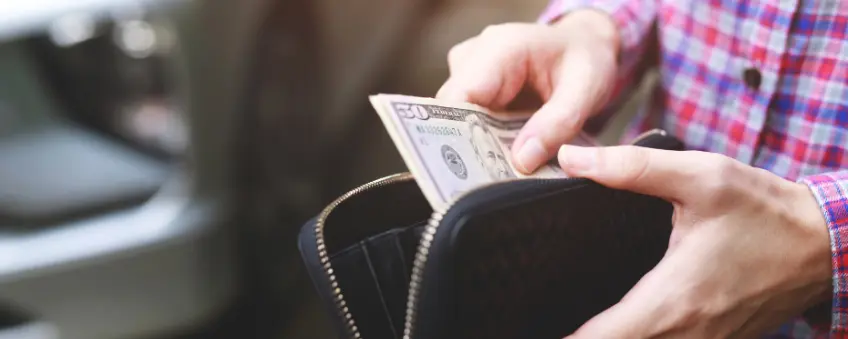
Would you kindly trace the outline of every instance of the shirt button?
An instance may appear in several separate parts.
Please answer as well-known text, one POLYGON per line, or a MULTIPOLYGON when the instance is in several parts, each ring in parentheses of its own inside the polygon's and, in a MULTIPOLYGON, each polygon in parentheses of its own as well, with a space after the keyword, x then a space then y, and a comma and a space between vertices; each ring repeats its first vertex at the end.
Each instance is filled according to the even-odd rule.
POLYGON ((744 70, 743 74, 743 78, 746 85, 753 90, 757 90, 761 84, 762 80, 762 75, 760 71, 754 68, 749 68, 744 70))

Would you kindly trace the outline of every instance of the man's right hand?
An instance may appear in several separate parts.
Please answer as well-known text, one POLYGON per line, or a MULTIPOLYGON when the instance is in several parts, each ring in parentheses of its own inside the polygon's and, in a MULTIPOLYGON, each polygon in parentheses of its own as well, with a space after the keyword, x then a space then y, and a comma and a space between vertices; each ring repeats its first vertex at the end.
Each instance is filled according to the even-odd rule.
POLYGON ((605 104, 615 84, 618 47, 618 33, 614 22, 605 14, 592 10, 585 9, 571 12, 552 25, 510 23, 487 27, 482 33, 453 47, 448 54, 450 77, 438 92, 436 98, 473 103, 495 110, 501 110, 511 103, 522 90, 533 90, 544 103, 523 128, 513 146, 513 155, 520 170, 530 173, 556 155, 560 146, 570 140, 582 129, 583 123, 605 104))

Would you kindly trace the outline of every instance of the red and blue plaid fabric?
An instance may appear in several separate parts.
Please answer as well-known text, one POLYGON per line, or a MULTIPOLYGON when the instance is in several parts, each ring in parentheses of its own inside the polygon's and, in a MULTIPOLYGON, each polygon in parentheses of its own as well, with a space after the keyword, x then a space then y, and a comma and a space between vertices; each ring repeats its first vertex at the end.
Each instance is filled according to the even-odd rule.
POLYGON ((806 183, 817 198, 829 225, 833 255, 833 298, 830 324, 812 326, 801 316, 769 337, 790 338, 848 337, 848 153, 848 1, 830 0, 791 0, 769 1, 732 0, 553 0, 540 18, 540 22, 550 22, 577 8, 593 8, 609 13, 618 25, 622 42, 619 96, 623 96, 636 83, 647 52, 655 52, 660 78, 647 105, 637 115, 624 137, 629 138, 650 128, 662 128, 683 140, 688 148, 724 154, 751 165, 769 170, 787 179, 806 183))

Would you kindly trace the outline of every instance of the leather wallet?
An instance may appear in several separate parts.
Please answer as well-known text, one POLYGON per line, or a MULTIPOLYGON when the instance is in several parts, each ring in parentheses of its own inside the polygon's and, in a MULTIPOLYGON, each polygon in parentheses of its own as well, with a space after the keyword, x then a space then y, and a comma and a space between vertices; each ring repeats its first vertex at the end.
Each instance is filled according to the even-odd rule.
MULTIPOLYGON (((590 318, 616 303, 646 273, 661 259, 667 249, 671 228, 672 204, 658 198, 609 188, 583 178, 513 180, 485 186, 466 193, 443 212, 434 212, 410 174, 399 174, 368 183, 341 196, 303 226, 299 236, 299 248, 308 273, 335 325, 341 338, 387 339, 452 338, 513 338, 558 339, 569 335, 590 318)), ((638 137, 633 145, 680 151, 683 143, 659 130, 638 137)))

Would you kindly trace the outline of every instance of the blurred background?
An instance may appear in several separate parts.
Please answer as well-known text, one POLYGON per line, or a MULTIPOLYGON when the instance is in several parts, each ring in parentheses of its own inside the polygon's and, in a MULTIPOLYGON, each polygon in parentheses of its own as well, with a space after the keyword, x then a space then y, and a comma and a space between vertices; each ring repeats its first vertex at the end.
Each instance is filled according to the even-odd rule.
POLYGON ((328 338, 333 335, 301 266, 295 239, 300 226, 338 195, 366 181, 406 169, 366 98, 369 93, 388 92, 432 97, 447 75, 446 54, 449 48, 494 23, 535 20, 547 0, 0 0, 0 339, 328 338))

